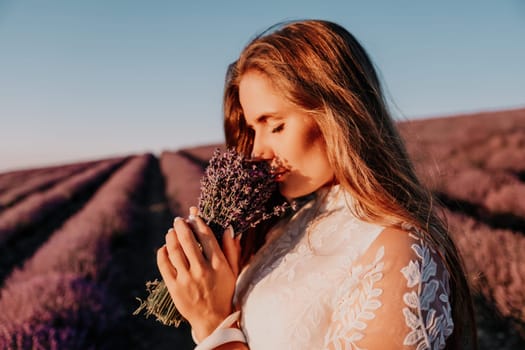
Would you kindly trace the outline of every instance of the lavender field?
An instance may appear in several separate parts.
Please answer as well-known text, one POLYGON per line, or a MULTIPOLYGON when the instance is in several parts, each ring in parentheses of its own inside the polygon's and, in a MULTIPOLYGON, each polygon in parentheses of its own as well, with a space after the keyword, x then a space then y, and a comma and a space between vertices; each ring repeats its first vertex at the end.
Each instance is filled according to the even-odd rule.
MULTIPOLYGON (((214 149, 223 145, 204 145, 200 147, 165 151, 158 156, 144 154, 4 173, 0 175, 0 349, 191 349, 193 345, 187 325, 177 329, 164 326, 152 319, 131 315, 139 303, 134 297, 145 297, 144 281, 159 277, 155 264, 155 253, 175 215, 187 215, 187 207, 196 204, 199 192, 199 180, 214 149)), ((454 239, 463 255, 470 283, 475 293, 475 303, 481 349, 525 349, 525 239, 525 109, 442 118, 400 122, 399 127, 419 175, 440 201, 454 239)))

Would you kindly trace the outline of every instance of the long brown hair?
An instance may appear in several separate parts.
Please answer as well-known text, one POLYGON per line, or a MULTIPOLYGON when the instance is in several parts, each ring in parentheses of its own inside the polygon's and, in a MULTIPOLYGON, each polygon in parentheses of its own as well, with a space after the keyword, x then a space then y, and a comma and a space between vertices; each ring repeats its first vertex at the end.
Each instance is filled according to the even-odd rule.
MULTIPOLYGON (((246 154, 251 154, 253 135, 246 125, 239 99, 239 83, 244 73, 254 70, 266 75, 287 100, 315 120, 325 140, 328 159, 334 170, 336 181, 352 195, 356 204, 351 210, 363 220, 389 226, 397 226, 404 222, 409 222, 422 229, 428 242, 440 252, 451 276, 451 298, 455 327, 453 335, 448 339, 448 348, 455 349, 477 348, 476 335, 471 296, 459 254, 447 231, 446 226, 435 210, 436 202, 432 195, 419 181, 385 102, 379 80, 373 65, 364 48, 346 29, 332 22, 317 20, 309 20, 278 24, 255 38, 245 47, 240 56, 228 69, 224 95, 224 126, 227 146, 234 147, 246 154)), ((244 252, 254 253, 262 241, 259 234, 257 242, 245 241, 244 252)))

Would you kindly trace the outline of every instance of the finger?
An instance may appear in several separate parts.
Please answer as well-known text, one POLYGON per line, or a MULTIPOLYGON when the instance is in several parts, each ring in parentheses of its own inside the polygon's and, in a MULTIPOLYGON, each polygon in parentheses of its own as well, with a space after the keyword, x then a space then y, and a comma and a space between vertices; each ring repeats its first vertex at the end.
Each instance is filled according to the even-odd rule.
POLYGON ((190 218, 193 217, 197 216, 199 213, 199 211, 197 207, 193 206, 192 205, 189 209, 189 214, 190 218))
POLYGON ((174 221, 174 227, 177 237, 178 241, 180 244, 189 264, 189 269, 199 266, 203 266, 206 262, 204 257, 199 247, 199 243, 195 237, 195 235, 188 223, 186 223, 181 217, 176 217, 174 221))
POLYGON ((181 245, 173 228, 170 228, 167 233, 165 238, 166 240, 166 245, 169 259, 171 263, 176 269, 180 273, 189 269, 189 263, 185 256, 181 245))
POLYGON ((175 281, 177 276, 177 272, 171 263, 169 258, 167 249, 165 244, 157 250, 157 265, 161 274, 161 275, 167 286, 172 286, 175 281))
POLYGON ((189 223, 202 246, 203 252, 206 257, 210 262, 213 266, 217 266, 216 264, 224 261, 224 254, 223 254, 215 236, 210 228, 204 221, 201 217, 190 214, 189 223))
POLYGON ((240 235, 236 238, 234 238, 234 228, 230 225, 224 232, 222 241, 223 245, 223 251, 226 258, 235 276, 238 276, 239 271, 241 250, 240 239, 240 235))

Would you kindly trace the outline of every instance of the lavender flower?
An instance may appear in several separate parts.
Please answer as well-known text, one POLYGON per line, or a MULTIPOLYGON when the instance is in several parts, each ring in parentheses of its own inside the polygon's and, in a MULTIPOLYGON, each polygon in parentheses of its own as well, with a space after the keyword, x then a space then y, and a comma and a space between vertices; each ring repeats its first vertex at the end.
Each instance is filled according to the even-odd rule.
MULTIPOLYGON (((249 229, 274 216, 282 215, 288 207, 286 203, 272 207, 268 204, 271 197, 277 190, 277 185, 272 176, 270 165, 265 162, 249 160, 231 148, 222 154, 218 148, 213 155, 202 179, 198 207, 201 216, 213 231, 219 242, 221 242, 223 232, 228 226, 232 226, 236 235, 240 235, 249 229)), ((163 281, 146 282, 149 295, 133 314, 137 314, 144 309, 146 316, 154 315, 162 324, 178 326, 183 319, 174 305, 163 281)))
POLYGON ((277 189, 277 184, 273 179, 270 166, 267 162, 246 160, 242 155, 231 149, 222 154, 217 149, 211 159, 204 176, 201 180, 201 192, 198 205, 200 214, 211 228, 220 242, 224 230, 231 224, 236 235, 242 234, 252 227, 276 215, 281 215, 286 208, 284 204, 273 208, 267 208, 267 203, 277 189))

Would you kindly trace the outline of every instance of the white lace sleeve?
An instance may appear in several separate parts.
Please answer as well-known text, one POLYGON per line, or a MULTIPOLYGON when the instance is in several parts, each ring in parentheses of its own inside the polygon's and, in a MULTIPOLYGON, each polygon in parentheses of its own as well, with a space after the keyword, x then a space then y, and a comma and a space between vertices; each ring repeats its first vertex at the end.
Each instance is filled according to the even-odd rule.
POLYGON ((362 257, 355 262, 344 284, 340 286, 332 300, 334 311, 332 315, 331 324, 325 337, 325 349, 349 350, 354 349, 414 349, 418 350, 431 349, 444 349, 446 340, 453 330, 453 324, 449 299, 449 275, 439 255, 422 240, 415 230, 406 226, 404 230, 388 229, 382 232, 362 257))

